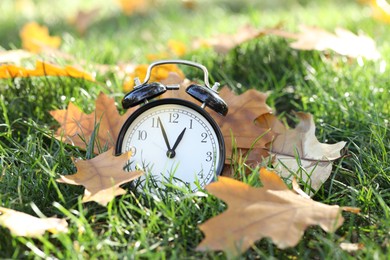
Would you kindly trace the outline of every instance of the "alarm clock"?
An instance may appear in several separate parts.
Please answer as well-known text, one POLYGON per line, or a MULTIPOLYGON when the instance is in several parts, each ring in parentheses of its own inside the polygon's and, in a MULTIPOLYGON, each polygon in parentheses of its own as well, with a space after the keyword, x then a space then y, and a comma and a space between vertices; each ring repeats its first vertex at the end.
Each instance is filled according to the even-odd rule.
POLYGON ((135 86, 133 90, 125 95, 122 101, 122 105, 125 109, 139 105, 138 109, 130 115, 121 128, 116 144, 116 154, 120 154, 131 150, 132 156, 125 170, 130 171, 142 169, 147 174, 152 175, 154 180, 160 185, 171 182, 177 185, 185 185, 193 191, 197 191, 200 186, 202 188, 214 180, 222 172, 225 160, 225 148, 223 136, 218 125, 205 109, 208 107, 224 117, 227 113, 228 107, 225 101, 217 93, 219 82, 210 87, 207 68, 201 64, 184 60, 162 60, 150 64, 147 70, 144 82, 142 84, 139 79, 135 79, 135 86), (149 82, 152 68, 164 64, 174 64, 191 66, 202 70, 204 75, 203 85, 192 84, 186 88, 186 92, 201 104, 196 104, 185 99, 171 98, 155 99, 168 90, 177 91, 181 85, 164 85, 158 82, 149 82))

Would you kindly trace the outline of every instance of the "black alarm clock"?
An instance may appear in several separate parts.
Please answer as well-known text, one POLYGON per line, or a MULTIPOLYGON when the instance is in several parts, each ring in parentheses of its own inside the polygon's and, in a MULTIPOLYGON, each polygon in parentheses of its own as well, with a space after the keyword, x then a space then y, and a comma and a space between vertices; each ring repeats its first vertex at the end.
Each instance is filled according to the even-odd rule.
POLYGON ((122 105, 125 109, 136 106, 141 105, 135 112, 131 114, 122 127, 120 131, 116 145, 116 153, 120 154, 129 151, 133 152, 127 168, 128 171, 141 169, 147 174, 151 174, 160 184, 167 180, 172 181, 176 184, 184 184, 189 186, 192 191, 196 191, 198 186, 203 187, 211 182, 222 172, 225 160, 225 148, 223 136, 218 125, 205 109, 207 107, 224 116, 228 113, 228 107, 224 100, 219 96, 217 90, 220 83, 216 83, 210 88, 207 68, 200 64, 184 60, 162 60, 149 65, 143 84, 136 78, 134 89, 125 95, 122 101, 122 105), (152 68, 164 64, 178 64, 191 66, 202 70, 204 75, 204 86, 193 84, 186 88, 186 92, 195 99, 199 101, 200 105, 187 100, 174 98, 154 99, 168 90, 174 91, 179 89, 181 85, 172 85, 166 86, 157 82, 149 82, 152 68))

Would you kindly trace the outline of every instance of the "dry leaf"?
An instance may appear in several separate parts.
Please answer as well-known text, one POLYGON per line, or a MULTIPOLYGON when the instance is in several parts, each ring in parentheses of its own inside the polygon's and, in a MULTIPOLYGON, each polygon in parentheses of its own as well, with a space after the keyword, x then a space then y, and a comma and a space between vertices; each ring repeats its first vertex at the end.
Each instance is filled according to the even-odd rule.
POLYGON ((385 23, 390 23, 390 4, 385 0, 366 0, 361 2, 365 2, 371 6, 372 14, 374 18, 385 23))
MULTIPOLYGON (((150 77, 149 82, 159 82, 163 84, 167 84, 167 80, 171 77, 175 77, 181 80, 180 82, 184 80, 185 76, 183 72, 179 69, 177 65, 173 64, 166 64, 157 66, 152 69, 150 77)), ((134 88, 134 79, 138 77, 142 84, 145 79, 147 70, 150 65, 143 64, 136 67, 132 73, 130 73, 129 78, 124 84, 123 89, 126 93, 130 91, 134 88)))
POLYGON ((171 39, 171 40, 168 41, 168 47, 171 52, 176 56, 179 57, 184 55, 185 54, 186 54, 187 49, 184 43, 180 41, 171 39))
POLYGON ((39 237, 43 235, 46 231, 50 231, 51 233, 66 232, 68 231, 68 226, 67 222, 63 219, 53 218, 38 218, 25 213, 6 208, 0 207, 0 224, 3 226, 8 228, 12 234, 16 236, 35 237, 39 237))
MULTIPOLYGON (((267 95, 256 90, 251 89, 240 95, 235 94, 227 87, 223 87, 219 93, 220 97, 227 103, 229 110, 228 114, 224 117, 209 109, 208 111, 219 126, 224 137, 226 150, 226 164, 230 165, 233 154, 233 143, 240 153, 244 155, 251 149, 251 153, 247 159, 246 163, 251 164, 256 164, 261 161, 263 156, 268 156, 268 152, 263 149, 272 139, 272 134, 268 132, 268 127, 260 127, 253 122, 259 115, 270 112, 271 108, 266 103, 267 95), (262 135, 264 136, 255 143, 256 139, 262 135), (234 138, 232 141, 232 134, 234 138)), ((185 92, 186 86, 190 83, 186 82, 180 86, 179 90, 166 91, 160 98, 176 98, 185 99, 191 102, 197 103, 197 101, 185 92)), ((230 175, 229 170, 223 175, 230 175)))
POLYGON ((343 28, 336 28, 334 34, 318 27, 302 26, 301 25, 299 33, 293 33, 279 29, 280 25, 278 25, 273 28, 257 29, 249 25, 247 25, 237 30, 236 34, 226 34, 217 36, 207 40, 202 39, 194 42, 193 47, 195 49, 202 47, 213 47, 216 52, 224 54, 231 50, 233 48, 249 40, 268 35, 273 35, 295 40, 289 45, 293 48, 303 50, 316 50, 321 51, 328 50, 332 50, 338 53, 352 58, 363 57, 372 60, 378 60, 381 56, 376 47, 376 45, 373 39, 365 35, 361 34, 357 35, 343 28))
POLYGON ((5 64, 11 63, 16 64, 20 64, 20 62, 24 59, 30 58, 35 54, 24 50, 18 49, 16 50, 0 51, 0 64, 7 63, 5 64))
POLYGON ((150 5, 149 0, 117 0, 117 1, 121 8, 123 12, 127 15, 131 15, 136 12, 146 12, 150 5))
POLYGON ((125 165, 127 164, 130 158, 131 152, 126 152, 119 156, 113 156, 114 149, 111 149, 90 160, 73 160, 77 168, 77 174, 62 176, 57 180, 57 182, 75 185, 81 185, 85 187, 83 202, 94 201, 104 206, 105 206, 115 197, 126 193, 126 191, 118 186, 136 179, 143 174, 141 171, 128 172, 124 170, 125 165))
POLYGON ((61 38, 56 36, 50 36, 49 33, 48 28, 44 26, 40 26, 37 22, 31 22, 24 25, 20 32, 20 36, 22 41, 23 48, 29 51, 36 53, 40 52, 41 48, 43 47, 58 48, 61 43, 61 38))
POLYGON ((341 157, 340 150, 345 146, 346 142, 339 142, 335 144, 325 144, 318 141, 315 135, 315 125, 312 115, 300 112, 295 114, 301 120, 295 129, 289 129, 283 128, 281 123, 269 123, 278 120, 272 115, 263 115, 256 119, 257 124, 261 127, 265 128, 271 125, 276 126, 275 129, 271 128, 274 138, 273 142, 268 145, 269 151, 274 160, 274 165, 282 177, 291 179, 296 177, 309 185, 312 190, 304 190, 309 194, 313 195, 313 191, 317 191, 328 178, 332 169, 332 162, 341 157), (296 176, 297 172, 303 168, 304 172, 298 176, 296 176))
POLYGON ((199 3, 198 4, 198 0, 182 0, 181 2, 184 8, 191 10, 193 10, 197 7, 199 3))
POLYGON ((99 148, 105 147, 108 148, 115 146, 116 140, 119 134, 120 129, 128 117, 136 108, 130 109, 125 114, 121 116, 116 108, 114 99, 110 98, 103 93, 100 93, 96 101, 96 108, 94 112, 90 114, 85 114, 76 106, 70 102, 68 108, 65 110, 60 110, 50 111, 50 113, 60 124, 60 126, 56 132, 57 138, 62 141, 79 147, 86 150, 86 145, 90 143, 91 138, 94 133, 95 128, 99 123, 98 132, 94 144, 94 153, 99 154, 99 148))
POLYGON ((343 219, 341 212, 344 208, 334 205, 328 205, 308 199, 304 198, 287 188, 287 187, 276 173, 268 171, 263 168, 260 172, 260 178, 264 186, 260 188, 255 188, 233 179, 224 177, 220 177, 218 181, 210 184, 205 188, 211 193, 227 203, 227 210, 221 214, 210 219, 200 226, 205 235, 205 239, 198 245, 197 250, 223 250, 236 255, 245 251, 258 240, 266 237, 271 238, 278 248, 283 249, 297 245, 307 227, 317 225, 327 232, 333 232, 342 225, 343 219))
POLYGON ((266 133, 268 129, 266 128, 260 128, 254 124, 255 119, 262 114, 271 112, 271 108, 266 103, 267 95, 256 90, 252 89, 248 90, 240 95, 236 95, 229 89, 226 87, 220 91, 220 97, 228 103, 229 111, 226 117, 220 116, 213 112, 211 114, 220 127, 225 140, 227 163, 230 163, 233 148, 232 144, 234 143, 241 153, 246 153, 250 148, 254 148, 251 154, 256 155, 256 158, 250 157, 247 162, 255 160, 261 161, 261 155, 268 155, 262 151, 266 143, 270 142, 272 137, 270 134, 266 133), (254 144, 256 139, 265 133, 263 137, 254 144), (231 139, 233 134, 234 140, 231 139))
POLYGON ((66 66, 65 68, 61 68, 51 64, 39 61, 36 61, 36 69, 28 69, 21 67, 16 66, 12 64, 5 64, 0 66, 0 79, 22 77, 27 78, 25 77, 42 76, 63 76, 75 78, 82 78, 90 81, 94 81, 93 77, 87 73, 86 73, 75 68, 70 66, 66 66))
POLYGON ((101 9, 96 7, 92 9, 87 11, 79 10, 76 15, 72 18, 70 20, 70 24, 72 24, 81 35, 85 34, 86 31, 96 19, 101 9))
POLYGON ((328 50, 332 50, 339 54, 353 58, 362 57, 372 60, 376 60, 380 58, 380 54, 376 48, 376 45, 373 39, 365 35, 361 34, 357 35, 343 28, 335 28, 335 34, 329 32, 323 29, 317 27, 301 26, 299 33, 292 33, 279 30, 270 30, 269 33, 275 35, 281 36, 282 37, 296 40, 289 45, 293 48, 303 50, 316 50, 321 51, 328 50))
POLYGON ((351 243, 343 242, 339 245, 341 249, 349 253, 356 252, 356 251, 364 249, 364 244, 360 243, 351 243))
POLYGON ((157 53, 150 53, 146 54, 146 56, 147 60, 151 62, 159 60, 175 59, 182 56, 187 53, 187 49, 186 45, 182 42, 177 40, 170 39, 167 43, 166 49, 157 53))
POLYGON ((211 47, 218 53, 225 54, 237 46, 245 42, 264 35, 267 30, 257 29, 249 25, 245 25, 237 30, 236 34, 221 34, 209 39, 201 39, 194 41, 193 46, 194 49, 198 49, 202 47, 211 47))

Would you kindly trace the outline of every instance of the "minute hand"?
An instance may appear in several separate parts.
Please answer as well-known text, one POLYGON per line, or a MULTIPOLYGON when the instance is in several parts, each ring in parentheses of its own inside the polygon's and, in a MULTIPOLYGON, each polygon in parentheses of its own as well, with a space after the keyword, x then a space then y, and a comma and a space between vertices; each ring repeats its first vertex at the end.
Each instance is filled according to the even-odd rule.
POLYGON ((167 135, 166 133, 163 125, 160 118, 158 117, 157 119, 161 127, 162 134, 168 150, 169 151, 171 150, 167 135))
POLYGON ((175 151, 175 150, 179 144, 183 137, 186 130, 186 128, 183 129, 183 130, 179 135, 172 148, 173 151, 175 151))

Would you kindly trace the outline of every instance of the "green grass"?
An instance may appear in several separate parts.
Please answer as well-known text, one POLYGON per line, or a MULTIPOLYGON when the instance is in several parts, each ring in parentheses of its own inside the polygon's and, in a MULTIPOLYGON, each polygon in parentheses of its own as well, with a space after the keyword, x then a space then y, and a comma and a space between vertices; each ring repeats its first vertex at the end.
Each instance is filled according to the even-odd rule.
MULTIPOLYGON (((66 218, 70 228, 69 234, 46 234, 40 239, 13 237, 6 228, 0 227, 0 258, 44 258, 49 257, 65 259, 92 258, 176 258, 227 258, 223 252, 196 252, 195 248, 204 237, 197 225, 225 210, 225 204, 213 196, 170 187, 158 194, 134 192, 127 184, 128 194, 116 198, 105 208, 93 203, 81 204, 82 188, 56 183, 55 179, 61 174, 70 174, 76 171, 70 157, 87 159, 85 151, 62 144, 52 136, 57 125, 47 111, 65 108, 71 99, 85 111, 93 111, 98 93, 103 91, 120 101, 123 94, 121 88, 122 78, 112 73, 97 75, 98 82, 110 82, 109 87, 70 78, 41 78, 0 80, 0 205, 37 216, 36 207, 45 215, 66 218)), ((200 62, 208 67, 213 80, 220 81, 240 94, 251 87, 270 94, 267 103, 293 125, 292 111, 304 111, 314 114, 317 128, 316 135, 321 142, 347 141, 346 156, 336 161, 330 178, 313 199, 321 202, 362 208, 359 215, 344 213, 345 224, 333 234, 327 234, 318 227, 309 227, 298 246, 281 251, 267 239, 263 239, 242 255, 243 258, 311 258, 342 259, 351 258, 386 259, 389 252, 390 228, 390 168, 389 149, 390 137, 389 124, 390 104, 389 69, 381 70, 381 61, 365 61, 363 65, 330 52, 298 51, 290 49, 287 41, 273 36, 268 36, 242 44, 225 55, 219 55, 207 49, 190 52, 183 58, 200 62), (340 250, 339 242, 364 243, 364 249, 351 253, 340 250)), ((332 31, 337 25, 357 32, 361 30, 375 39, 382 56, 382 64, 390 64, 390 27, 371 19, 368 8, 351 1, 264 1, 259 5, 248 0, 239 5, 229 1, 200 1, 197 9, 187 10, 175 1, 170 1, 144 14, 125 17, 111 1, 82 1, 85 7, 96 5, 104 7, 97 20, 82 37, 65 20, 77 10, 77 1, 67 1, 66 7, 42 0, 37 2, 34 16, 21 15, 13 7, 13 1, 1 1, 0 9, 4 10, 0 19, 0 45, 5 49, 20 48, 19 30, 24 23, 33 18, 49 27, 51 34, 63 37, 62 50, 74 56, 88 70, 94 70, 94 64, 114 64, 123 62, 142 63, 146 61, 146 55, 164 50, 168 39, 179 39, 189 45, 197 37, 208 37, 221 33, 231 33, 241 26, 250 23, 260 28, 273 26, 281 22, 289 30, 297 30, 299 24, 317 25, 332 31)), ((244 181, 257 186, 258 169, 248 169, 251 173, 244 181)), ((190 78, 200 76, 190 70, 185 73, 190 78)), ((237 165, 238 175, 246 170, 244 165, 237 165)))

